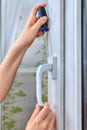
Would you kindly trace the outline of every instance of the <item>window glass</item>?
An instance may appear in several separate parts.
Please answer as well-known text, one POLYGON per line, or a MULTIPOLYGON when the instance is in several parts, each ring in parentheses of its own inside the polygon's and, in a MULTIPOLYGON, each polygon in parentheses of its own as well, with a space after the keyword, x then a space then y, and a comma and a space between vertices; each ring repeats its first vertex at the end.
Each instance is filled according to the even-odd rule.
MULTIPOLYGON (((29 48, 24 57, 19 68, 21 70, 19 71, 18 71, 14 82, 12 87, 6 99, 2 105, 2 117, 0 118, 1 120, 1 130, 24 130, 27 122, 29 119, 35 107, 36 101, 36 77, 35 68, 36 68, 41 64, 43 64, 47 62, 47 37, 48 37, 46 33, 42 38, 38 39, 36 39, 31 47, 29 48), (27 69, 28 67, 28 71, 27 73, 27 69)), ((0 61, 1 63, 12 45, 19 36, 24 27, 29 16, 31 10, 33 6, 41 2, 43 2, 40 0, 37 1, 33 0, 25 0, 27 1, 22 0, 19 3, 19 0, 15 0, 14 2, 11 0, 1 0, 1 33, 0 52, 0 61)), ((47 99, 47 82, 48 78, 47 77, 47 73, 44 73, 43 76, 42 80, 43 94, 43 101, 46 101, 47 99)), ((45 0, 44 0, 45 3, 47 1, 45 0)))
MULTIPOLYGON (((7 53, 9 49, 12 45, 16 41, 23 29, 27 21, 32 8, 37 4, 41 2, 41 0, 36 1, 32 0, 34 1, 25 0, 27 1, 22 0, 19 4, 19 0, 15 0, 15 2, 14 2, 10 0, 4 0, 4 1, 2 0, 1 7, 1 36, 0 51, 0 55, 2 55, 3 59, 7 53)), ((45 36, 39 39, 38 38, 35 40, 33 45, 29 48, 24 57, 22 62, 22 66, 24 67, 28 66, 29 67, 34 67, 36 65, 37 61, 42 58, 42 55, 39 55, 39 51, 37 56, 36 54, 38 49, 39 50, 42 51, 42 49, 46 50, 47 44, 45 44, 47 39, 47 35, 45 35, 45 36)), ((47 0, 43 1, 45 2, 47 0)))

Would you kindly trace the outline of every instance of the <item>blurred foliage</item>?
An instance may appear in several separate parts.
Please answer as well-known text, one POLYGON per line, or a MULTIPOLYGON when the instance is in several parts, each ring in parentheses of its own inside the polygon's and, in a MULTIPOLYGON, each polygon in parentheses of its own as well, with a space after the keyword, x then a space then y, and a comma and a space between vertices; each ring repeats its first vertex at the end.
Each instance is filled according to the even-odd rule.
POLYGON ((22 91, 20 87, 24 84, 23 83, 16 80, 15 80, 11 89, 5 101, 2 106, 3 113, 2 116, 2 130, 18 130, 16 127, 15 122, 16 124, 15 118, 14 120, 14 115, 17 116, 15 115, 19 113, 22 112, 22 108, 16 104, 17 100, 27 95, 22 91))

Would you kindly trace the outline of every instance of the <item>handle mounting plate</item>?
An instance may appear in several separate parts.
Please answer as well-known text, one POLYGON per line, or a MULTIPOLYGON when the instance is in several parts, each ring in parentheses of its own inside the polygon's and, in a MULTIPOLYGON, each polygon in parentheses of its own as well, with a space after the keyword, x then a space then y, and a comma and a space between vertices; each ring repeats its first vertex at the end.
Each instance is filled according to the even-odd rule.
POLYGON ((56 79, 57 77, 57 57, 55 56, 51 57, 48 57, 48 63, 51 63, 53 66, 53 68, 51 72, 52 79, 56 79))

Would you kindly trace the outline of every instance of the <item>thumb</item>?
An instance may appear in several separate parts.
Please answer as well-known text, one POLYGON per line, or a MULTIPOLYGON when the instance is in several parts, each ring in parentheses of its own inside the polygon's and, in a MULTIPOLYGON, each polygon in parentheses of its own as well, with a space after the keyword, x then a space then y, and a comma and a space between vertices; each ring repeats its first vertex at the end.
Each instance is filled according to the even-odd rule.
POLYGON ((48 16, 44 16, 42 17, 34 24, 34 28, 36 31, 37 32, 38 32, 42 25, 46 23, 48 18, 46 17, 48 16))

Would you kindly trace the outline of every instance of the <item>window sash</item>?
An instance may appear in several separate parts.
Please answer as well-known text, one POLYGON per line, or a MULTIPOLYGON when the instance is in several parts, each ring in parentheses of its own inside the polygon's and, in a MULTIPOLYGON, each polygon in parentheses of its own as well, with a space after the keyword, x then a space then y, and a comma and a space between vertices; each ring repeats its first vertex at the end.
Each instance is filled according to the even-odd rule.
POLYGON ((65 20, 66 18, 65 25, 65 130, 82 130, 82 107, 81 96, 82 98, 81 91, 81 72, 81 0, 70 0, 72 1, 66 0, 65 7, 65 20))

